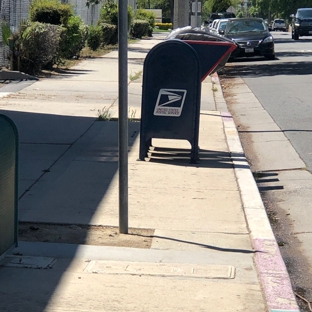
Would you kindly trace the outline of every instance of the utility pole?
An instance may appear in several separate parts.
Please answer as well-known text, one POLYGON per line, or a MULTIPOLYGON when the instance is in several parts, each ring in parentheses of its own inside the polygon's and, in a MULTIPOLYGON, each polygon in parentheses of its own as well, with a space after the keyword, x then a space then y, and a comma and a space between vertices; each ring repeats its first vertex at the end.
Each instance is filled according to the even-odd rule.
POLYGON ((195 0, 195 26, 198 27, 198 0, 195 0))
POLYGON ((119 91, 118 89, 119 101, 118 110, 119 112, 118 131, 119 161, 119 232, 122 234, 128 234, 128 40, 128 24, 127 5, 127 1, 119 0, 118 33, 118 58, 119 66, 118 70, 119 78, 119 91))

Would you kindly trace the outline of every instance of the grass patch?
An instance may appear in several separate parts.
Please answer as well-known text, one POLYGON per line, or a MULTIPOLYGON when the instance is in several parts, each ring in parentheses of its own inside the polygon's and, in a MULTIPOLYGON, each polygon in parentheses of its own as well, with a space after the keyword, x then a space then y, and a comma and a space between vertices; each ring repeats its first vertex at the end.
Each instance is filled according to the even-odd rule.
POLYGON ((100 48, 94 51, 88 47, 83 48, 81 52, 80 53, 80 58, 93 58, 100 57, 109 53, 114 50, 118 49, 118 45, 107 45, 107 46, 100 48))
POLYGON ((136 116, 136 110, 135 109, 131 109, 131 111, 129 107, 129 115, 131 116, 128 117, 129 121, 134 121, 136 116))
POLYGON ((169 33, 172 31, 170 30, 156 29, 154 27, 153 33, 169 33))
POLYGON ((132 39, 128 39, 128 44, 131 44, 139 42, 139 39, 131 38, 132 39))
POLYGON ((139 79, 141 77, 142 71, 140 71, 133 74, 130 74, 129 79, 130 77, 130 81, 133 81, 139 79))
POLYGON ((108 121, 110 120, 112 116, 110 112, 109 113, 109 108, 108 108, 105 107, 100 110, 98 110, 98 120, 101 121, 108 121))

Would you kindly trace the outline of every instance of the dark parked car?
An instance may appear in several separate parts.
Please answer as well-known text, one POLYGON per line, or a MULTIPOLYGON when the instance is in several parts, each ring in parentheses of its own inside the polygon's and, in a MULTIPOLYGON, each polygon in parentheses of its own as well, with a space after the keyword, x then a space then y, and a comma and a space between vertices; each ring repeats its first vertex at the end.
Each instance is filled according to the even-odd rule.
POLYGON ((237 46, 236 50, 232 52, 231 57, 232 59, 238 57, 263 56, 268 59, 275 59, 274 40, 268 29, 268 27, 264 20, 260 18, 235 18, 228 20, 224 33, 224 37, 228 38, 235 42, 237 46))
POLYGON ((294 14, 293 14, 289 17, 292 17, 292 39, 297 40, 299 40, 299 36, 312 36, 312 8, 299 8, 294 16, 294 14))

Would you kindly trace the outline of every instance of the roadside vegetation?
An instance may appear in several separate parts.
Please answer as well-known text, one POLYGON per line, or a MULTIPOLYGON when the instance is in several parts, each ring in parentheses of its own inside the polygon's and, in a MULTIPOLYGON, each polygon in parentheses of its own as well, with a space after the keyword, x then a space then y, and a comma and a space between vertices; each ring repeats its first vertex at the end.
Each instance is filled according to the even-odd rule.
MULTIPOLYGON (((100 18, 96 25, 89 26, 85 24, 79 16, 75 16, 73 8, 70 4, 62 3, 58 0, 33 0, 30 6, 28 19, 23 21, 16 32, 11 32, 9 26, 3 21, 1 25, 2 29, 3 41, 8 47, 8 59, 10 59, 10 69, 24 72, 33 75, 39 75, 44 71, 70 67, 84 58, 89 57, 95 57, 106 54, 113 49, 117 49, 118 39, 118 5, 112 0, 106 0, 101 2, 100 18)), ((128 5, 129 36, 129 40, 138 39, 152 36, 155 25, 155 15, 151 12, 141 9, 134 13, 132 8, 128 5)))

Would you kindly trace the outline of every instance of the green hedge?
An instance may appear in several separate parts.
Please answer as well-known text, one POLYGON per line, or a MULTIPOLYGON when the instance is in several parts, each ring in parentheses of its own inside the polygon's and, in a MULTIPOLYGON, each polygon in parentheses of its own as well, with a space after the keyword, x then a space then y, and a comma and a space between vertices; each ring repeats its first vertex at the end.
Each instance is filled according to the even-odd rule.
POLYGON ((134 20, 130 31, 130 35, 135 38, 141 38, 149 35, 149 23, 145 20, 134 20))
POLYGON ((153 29, 155 26, 155 21, 156 15, 152 12, 142 9, 138 9, 135 15, 135 19, 138 20, 145 20, 149 22, 149 24, 153 29))
POLYGON ((88 27, 87 27, 79 16, 71 16, 68 21, 68 23, 60 44, 61 44, 61 57, 69 59, 75 57, 79 57, 81 51, 85 46, 88 31, 88 27))
POLYGON ((87 41, 87 46, 91 48, 90 49, 94 50, 94 51, 98 49, 101 45, 102 31, 101 26, 97 25, 98 26, 90 26, 89 29, 87 41))
MULTIPOLYGON (((118 5, 112 0, 106 0, 103 4, 100 10, 100 19, 99 23, 107 23, 112 24, 118 26, 118 5)), ((128 29, 130 29, 132 22, 134 14, 132 7, 128 5, 128 29)))
POLYGON ((117 25, 114 25, 106 23, 100 23, 99 25, 101 28, 101 46, 104 46, 110 44, 116 44, 118 39, 117 25))
POLYGON ((29 24, 28 27, 24 27, 18 40, 21 50, 21 61, 22 71, 34 74, 38 72, 47 65, 52 66, 56 61, 56 57, 58 54, 61 35, 65 28, 55 25, 35 22, 29 24))
POLYGON ((135 15, 135 19, 138 20, 144 20, 148 22, 149 24, 148 33, 146 34, 150 37, 152 37, 153 30, 155 26, 155 21, 156 15, 152 12, 142 9, 137 10, 137 11, 135 15))
POLYGON ((70 16, 74 15, 73 8, 68 4, 63 4, 57 0, 35 0, 30 4, 29 14, 30 20, 33 22, 50 23, 48 24, 60 25, 62 24, 66 26, 70 17, 70 16))
POLYGON ((173 25, 171 24, 173 23, 155 23, 155 28, 157 28, 163 30, 171 30, 173 25))

